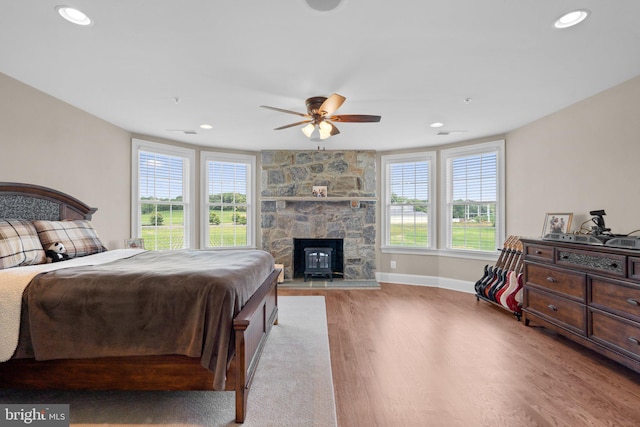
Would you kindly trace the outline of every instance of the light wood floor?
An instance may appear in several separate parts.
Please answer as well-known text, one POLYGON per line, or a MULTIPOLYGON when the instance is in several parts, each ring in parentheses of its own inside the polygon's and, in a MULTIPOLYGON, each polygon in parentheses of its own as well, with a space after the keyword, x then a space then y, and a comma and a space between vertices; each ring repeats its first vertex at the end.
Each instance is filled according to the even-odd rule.
POLYGON ((543 328, 526 327, 509 313, 483 301, 477 302, 472 294, 426 287, 383 284, 381 290, 281 290, 280 295, 324 295, 326 299, 329 337, 339 427, 380 426, 568 426, 640 426, 640 375, 543 328))

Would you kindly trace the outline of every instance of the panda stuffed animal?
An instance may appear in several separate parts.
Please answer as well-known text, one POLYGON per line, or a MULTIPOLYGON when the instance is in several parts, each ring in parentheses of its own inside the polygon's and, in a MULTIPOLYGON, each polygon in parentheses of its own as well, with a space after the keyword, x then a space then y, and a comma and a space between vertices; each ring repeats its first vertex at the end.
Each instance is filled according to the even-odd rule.
POLYGON ((48 248, 45 253, 47 258, 47 263, 62 261, 70 259, 69 255, 66 253, 66 249, 63 244, 59 242, 56 242, 51 244, 48 248))

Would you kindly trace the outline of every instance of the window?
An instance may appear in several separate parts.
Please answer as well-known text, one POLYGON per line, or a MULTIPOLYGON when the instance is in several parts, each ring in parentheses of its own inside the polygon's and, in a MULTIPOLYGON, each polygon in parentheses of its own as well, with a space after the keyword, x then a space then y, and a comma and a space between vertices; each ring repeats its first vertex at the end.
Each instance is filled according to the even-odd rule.
POLYGON ((134 139, 132 146, 132 237, 143 238, 145 249, 157 250, 164 249, 179 249, 193 247, 193 211, 191 203, 193 199, 191 182, 193 181, 193 165, 195 161, 195 154, 193 150, 153 143, 134 139))
POLYGON ((445 249, 467 251, 482 251, 494 253, 497 247, 501 246, 504 234, 504 141, 493 142, 444 150, 442 152, 444 190, 443 216, 442 223, 445 249))
POLYGON ((203 193, 202 241, 204 247, 211 248, 254 247, 254 205, 252 201, 253 196, 255 161, 255 156, 249 156, 206 152, 202 154, 203 193))
POLYGON ((433 221, 433 205, 435 166, 433 151, 426 153, 415 153, 408 155, 394 155, 382 156, 382 169, 384 189, 383 234, 383 247, 388 250, 394 248, 421 250, 434 248, 435 244, 433 221))

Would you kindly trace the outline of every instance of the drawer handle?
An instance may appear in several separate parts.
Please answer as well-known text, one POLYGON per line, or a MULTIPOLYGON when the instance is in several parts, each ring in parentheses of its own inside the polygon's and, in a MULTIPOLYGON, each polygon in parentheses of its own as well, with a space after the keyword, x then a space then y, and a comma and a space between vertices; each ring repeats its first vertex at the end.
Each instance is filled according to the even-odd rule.
POLYGON ((637 345, 639 345, 640 344, 640 340, 637 339, 633 337, 628 337, 628 341, 629 341, 634 344, 637 345))
POLYGON ((542 251, 538 250, 535 250, 535 254, 542 254, 542 251))
POLYGON ((640 303, 636 300, 632 298, 628 298, 630 299, 627 299, 627 302, 632 305, 636 306, 640 305, 640 303))
POLYGON ((553 283, 557 283, 557 279, 553 278, 555 277, 549 276, 545 279, 549 282, 553 283))
POLYGON ((569 259, 569 256, 568 255, 565 255, 561 256, 561 258, 567 260, 565 259, 569 259))
POLYGON ((611 263, 610 266, 612 268, 617 268, 618 266, 618 264, 614 262, 615 263, 611 263))
POLYGON ((557 311, 558 310, 557 307, 551 304, 549 304, 548 307, 550 309, 553 311, 557 311))

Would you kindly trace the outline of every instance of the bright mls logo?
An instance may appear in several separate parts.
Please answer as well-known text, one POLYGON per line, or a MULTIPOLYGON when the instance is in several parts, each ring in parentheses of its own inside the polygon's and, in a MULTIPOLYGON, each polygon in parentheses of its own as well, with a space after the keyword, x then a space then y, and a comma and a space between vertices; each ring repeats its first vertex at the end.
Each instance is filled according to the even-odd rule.
POLYGON ((32 425, 42 427, 67 427, 70 425, 69 416, 69 404, 44 405, 24 404, 10 404, 8 405, 0 405, 0 427, 32 425))

